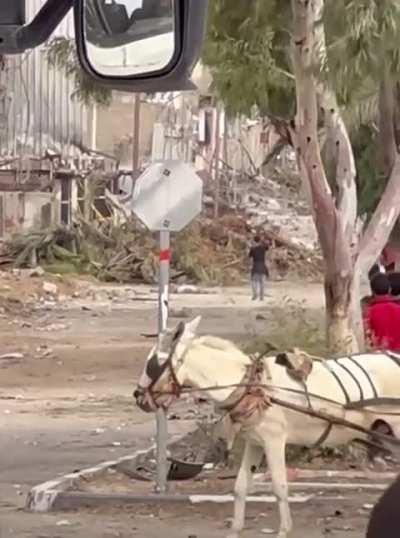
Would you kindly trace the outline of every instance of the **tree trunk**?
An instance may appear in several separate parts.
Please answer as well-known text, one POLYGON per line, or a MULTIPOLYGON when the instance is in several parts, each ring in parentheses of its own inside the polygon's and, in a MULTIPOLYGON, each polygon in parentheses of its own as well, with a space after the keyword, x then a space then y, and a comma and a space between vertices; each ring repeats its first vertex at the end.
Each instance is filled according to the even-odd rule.
POLYGON ((360 350, 364 349, 365 345, 365 337, 363 317, 362 309, 361 304, 362 297, 361 296, 361 282, 362 272, 360 267, 358 263, 356 263, 354 268, 353 279, 351 290, 351 315, 352 327, 358 346, 360 350))
POLYGON ((364 331, 361 307, 360 284, 360 273, 356 267, 354 271, 351 275, 342 276, 341 274, 326 275, 324 284, 325 290, 327 323, 327 338, 329 347, 333 352, 350 353, 358 352, 364 345, 364 331))
MULTIPOLYGON (((306 2, 302 0, 292 0, 294 19, 294 34, 293 61, 296 80, 297 106, 295 133, 296 152, 300 171, 304 179, 304 183, 308 184, 314 218, 325 263, 325 285, 327 316, 327 327, 328 343, 332 352, 350 352, 357 351, 358 345, 352 326, 352 295, 353 271, 352 248, 349 240, 348 221, 350 212, 343 212, 337 207, 327 180, 322 160, 318 134, 317 84, 313 74, 315 63, 316 35, 316 15, 315 8, 320 14, 323 3, 306 2)), ((336 108, 333 114, 338 114, 336 108)))
POLYGON ((352 308, 351 288, 353 279, 349 276, 343 278, 337 275, 326 275, 324 285, 325 289, 327 332, 327 337, 329 348, 334 352, 338 351, 350 353, 357 350, 355 343, 354 334, 352 328, 352 308))
POLYGON ((394 126, 395 140, 396 148, 400 148, 400 85, 397 81, 395 84, 394 113, 393 122, 394 126))
POLYGON ((384 193, 360 241, 357 263, 363 272, 367 272, 377 260, 388 240, 395 224, 399 217, 400 213, 400 156, 397 152, 394 166, 384 193))
POLYGON ((394 127, 395 106, 394 99, 394 85, 388 69, 384 70, 380 91, 380 124, 381 148, 383 171, 390 180, 375 212, 363 234, 361 222, 357 220, 357 202, 355 182, 355 169, 353 153, 346 127, 342 119, 335 95, 327 83, 316 78, 315 72, 321 71, 326 59, 326 46, 323 19, 324 0, 292 0, 293 22, 293 65, 296 82, 297 112, 294 127, 290 130, 295 148, 300 173, 309 193, 315 223, 325 263, 325 285, 328 341, 332 351, 356 351, 363 343, 363 329, 360 300, 360 276, 369 270, 380 254, 400 214, 400 156, 397 151, 396 134, 394 127), (336 179, 339 195, 336 199, 328 182, 321 156, 321 149, 318 133, 319 112, 323 115, 331 142, 335 146, 337 159, 336 179))

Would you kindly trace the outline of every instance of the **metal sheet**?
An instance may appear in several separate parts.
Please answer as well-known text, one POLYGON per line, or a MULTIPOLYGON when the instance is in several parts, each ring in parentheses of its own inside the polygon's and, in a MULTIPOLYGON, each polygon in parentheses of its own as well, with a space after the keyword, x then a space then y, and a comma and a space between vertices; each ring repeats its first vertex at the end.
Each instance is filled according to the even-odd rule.
MULTIPOLYGON (((65 77, 63 72, 50 66, 46 57, 46 44, 22 55, 7 56, 4 69, 0 71, 0 156, 29 156, 42 157, 46 149, 61 153, 65 158, 78 156, 80 152, 71 142, 88 145, 89 119, 88 108, 72 98, 74 89, 73 82, 65 77)), ((52 36, 62 36, 73 39, 74 35, 73 16, 70 12, 52 36)), ((26 3, 27 21, 31 20, 46 0, 30 0, 26 3)))
POLYGON ((191 165, 178 161, 167 161, 163 163, 154 163, 136 180, 132 203, 132 209, 141 221, 152 231, 165 231, 176 232, 181 230, 188 224, 202 211, 202 199, 203 183, 191 165))

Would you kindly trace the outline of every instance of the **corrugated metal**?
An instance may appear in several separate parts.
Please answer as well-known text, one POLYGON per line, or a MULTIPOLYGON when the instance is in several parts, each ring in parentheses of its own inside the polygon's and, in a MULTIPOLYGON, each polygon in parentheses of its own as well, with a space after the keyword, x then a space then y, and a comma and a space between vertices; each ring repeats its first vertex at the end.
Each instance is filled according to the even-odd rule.
MULTIPOLYGON (((89 119, 88 109, 71 98, 74 89, 73 82, 65 77, 63 73, 49 65, 46 59, 46 50, 43 46, 21 55, 7 57, 5 69, 0 72, 0 152, 2 156, 10 155, 42 157, 47 148, 61 153, 66 157, 75 157, 78 152, 72 143, 74 142, 87 144, 89 119)), ((54 34, 72 38, 74 34, 72 12, 64 20, 54 34)), ((27 21, 33 17, 45 0, 27 0, 27 21)))

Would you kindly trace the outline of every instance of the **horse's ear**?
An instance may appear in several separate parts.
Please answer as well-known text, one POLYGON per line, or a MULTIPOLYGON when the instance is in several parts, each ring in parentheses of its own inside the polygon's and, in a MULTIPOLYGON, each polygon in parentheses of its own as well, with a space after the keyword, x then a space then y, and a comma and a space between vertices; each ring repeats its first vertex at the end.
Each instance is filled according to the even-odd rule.
POLYGON ((197 331, 202 319, 202 316, 198 316, 190 322, 186 323, 185 328, 186 331, 194 335, 198 332, 197 331))

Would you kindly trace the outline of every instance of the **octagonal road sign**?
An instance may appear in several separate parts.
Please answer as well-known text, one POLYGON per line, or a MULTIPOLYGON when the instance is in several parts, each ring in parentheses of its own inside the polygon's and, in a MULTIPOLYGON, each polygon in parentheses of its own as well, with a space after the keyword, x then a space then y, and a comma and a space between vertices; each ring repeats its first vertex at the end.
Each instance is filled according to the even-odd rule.
POLYGON ((146 170, 136 181, 132 201, 132 208, 137 217, 142 221, 144 225, 152 231, 161 231, 178 232, 191 222, 201 211, 202 207, 203 182, 196 173, 194 167, 181 161, 171 160, 161 163, 155 163, 149 166, 146 170))

